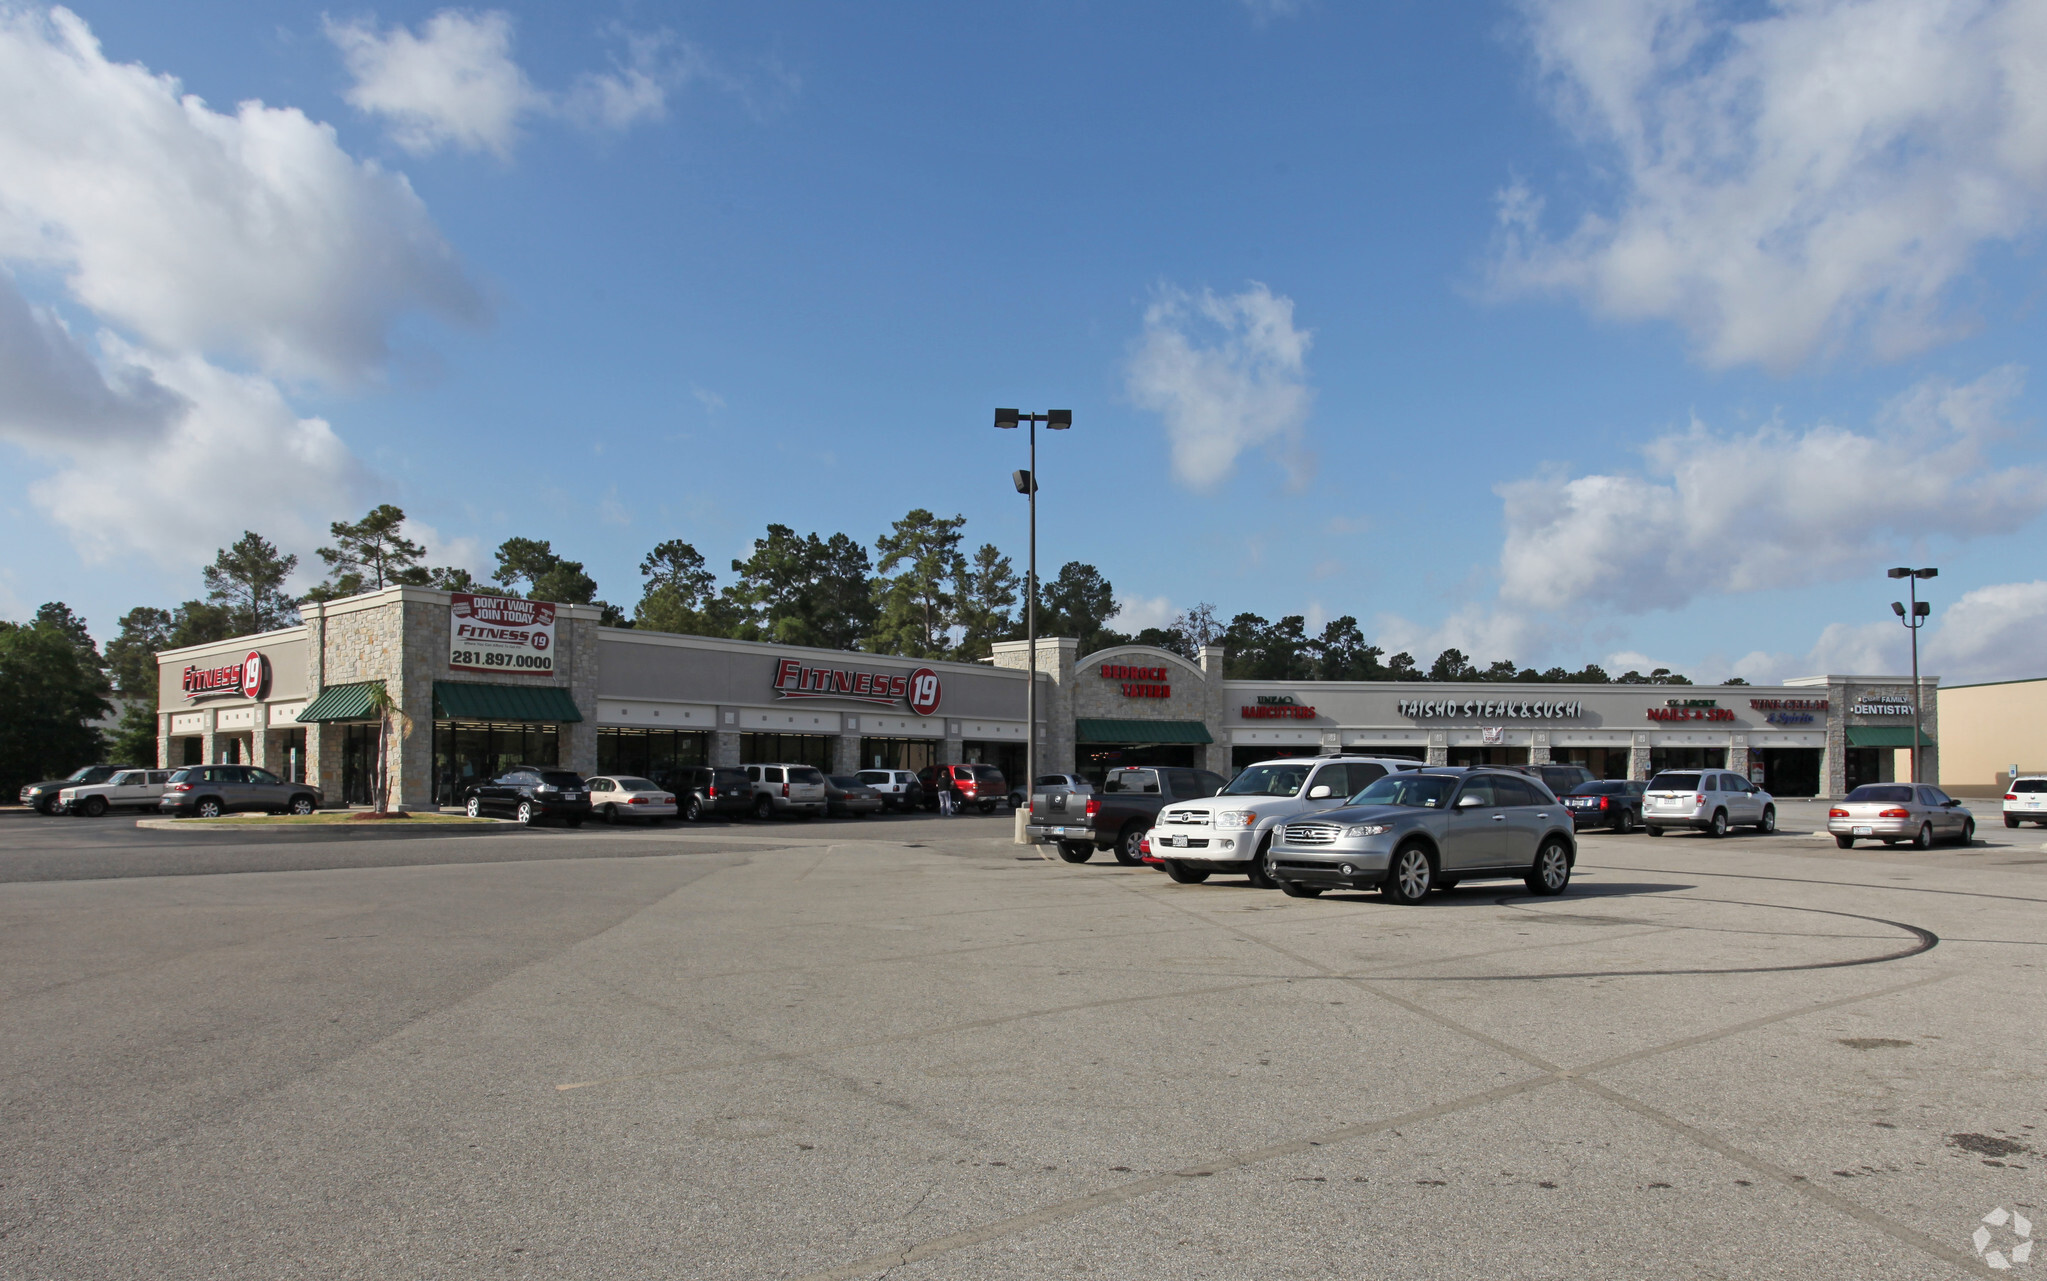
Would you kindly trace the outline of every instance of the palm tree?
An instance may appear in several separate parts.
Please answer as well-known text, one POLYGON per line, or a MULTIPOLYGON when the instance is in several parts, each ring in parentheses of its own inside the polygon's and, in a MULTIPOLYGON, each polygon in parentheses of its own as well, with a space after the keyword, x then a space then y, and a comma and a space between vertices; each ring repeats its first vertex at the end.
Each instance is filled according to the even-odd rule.
POLYGON ((378 715, 380 733, 375 773, 376 814, 390 814, 390 792, 389 745, 395 732, 400 744, 414 729, 414 721, 391 695, 387 684, 380 682, 371 690, 368 707, 378 715))

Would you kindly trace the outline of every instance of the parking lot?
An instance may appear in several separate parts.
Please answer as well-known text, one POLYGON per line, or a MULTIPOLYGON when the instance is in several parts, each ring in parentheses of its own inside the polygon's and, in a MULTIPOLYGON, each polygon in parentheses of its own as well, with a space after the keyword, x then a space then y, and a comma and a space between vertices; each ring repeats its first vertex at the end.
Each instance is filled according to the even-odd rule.
MULTIPOLYGON (((1983 838, 1969 849, 1839 851, 1820 833, 1823 809, 1792 803, 1777 836, 1585 836, 1571 892, 1539 900, 1512 884, 1476 884, 1405 909, 1368 894, 1292 900, 1227 877, 1188 887, 1108 859, 1070 866, 1009 843, 1009 816, 469 833, 138 831, 129 820, 0 819, 0 957, 4 957, 6 1102, 0 1146, 0 1275, 38 1278, 345 1277, 1935 1277, 1994 1274, 1970 1236, 1993 1209, 2019 1210, 2045 1232, 2047 831, 2006 831, 1980 802, 1983 838)), ((1988 1249, 2019 1241, 2007 1218, 1988 1249)))

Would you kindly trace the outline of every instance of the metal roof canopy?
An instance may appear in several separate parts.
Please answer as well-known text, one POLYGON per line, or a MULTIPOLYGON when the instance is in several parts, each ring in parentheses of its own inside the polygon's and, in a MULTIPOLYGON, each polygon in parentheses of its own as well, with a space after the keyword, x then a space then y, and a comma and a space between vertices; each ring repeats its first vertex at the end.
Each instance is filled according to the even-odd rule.
POLYGON ((373 719, 370 699, 374 692, 383 688, 383 681, 367 681, 327 687, 299 713, 296 719, 298 723, 356 721, 373 719))
POLYGON ((557 686, 523 686, 435 681, 434 686, 435 718, 491 721, 580 722, 583 718, 567 689, 557 686))
MULTIPOLYGON (((1851 726, 1846 727, 1846 745, 1852 747, 1881 748, 1911 748, 1913 744, 1913 729, 1908 726, 1851 726)), ((1935 745, 1934 740, 1922 732, 1919 746, 1930 747, 1935 745)))
POLYGON ((1080 743, 1109 744, 1209 744, 1214 741, 1201 721, 1078 718, 1076 722, 1076 741, 1080 743))

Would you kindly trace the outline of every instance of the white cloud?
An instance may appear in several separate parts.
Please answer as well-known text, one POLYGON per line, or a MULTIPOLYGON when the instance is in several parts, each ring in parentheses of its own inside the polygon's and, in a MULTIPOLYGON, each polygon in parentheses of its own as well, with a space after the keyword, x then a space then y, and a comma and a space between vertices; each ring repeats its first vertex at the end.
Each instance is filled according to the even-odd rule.
MULTIPOLYGON (((298 417, 274 383, 260 376, 230 373, 195 356, 162 357, 138 350, 116 350, 116 361, 138 365, 186 406, 165 432, 145 448, 92 448, 83 440, 66 449, 68 466, 28 487, 33 502, 69 533, 88 562, 140 553, 168 566, 202 563, 246 529, 256 529, 284 548, 309 547, 324 538, 329 520, 350 517, 359 510, 365 476, 359 464, 323 419, 298 417)), ((38 452, 49 453, 56 447, 44 441, 38 452)))
POLYGON ((1514 608, 1490 607, 1474 603, 1465 605, 1434 625, 1421 624, 1392 613, 1377 615, 1372 642, 1382 646, 1389 656, 1403 652, 1410 654, 1424 670, 1445 649, 1456 648, 1481 667, 1504 658, 1531 665, 1538 654, 1547 653, 1553 642, 1553 626, 1514 608))
POLYGON ((95 356, 78 341, 54 311, 31 305, 17 290, 10 274, 0 269, 0 438, 30 445, 42 442, 102 446, 148 439, 163 430, 185 405, 141 365, 120 361, 103 370, 95 356))
POLYGON ((1134 634, 1149 627, 1165 628, 1173 622, 1177 614, 1167 597, 1142 597, 1117 595, 1117 611, 1108 621, 1114 623, 1118 631, 1134 634))
POLYGON ((626 55, 610 71, 582 73, 565 93, 550 93, 534 86, 513 56, 513 20, 507 12, 444 9, 430 17, 416 33, 399 24, 381 31, 370 22, 327 23, 326 30, 354 81, 345 98, 357 109, 384 119, 395 142, 418 155, 448 147, 509 157, 529 116, 559 116, 588 127, 615 130, 666 117, 669 93, 695 77, 708 76, 730 89, 745 92, 744 83, 713 71, 698 49, 665 32, 637 33, 614 27, 611 33, 625 43, 626 55))
POLYGON ((1230 475, 1242 450, 1274 442, 1298 481, 1304 465, 1297 450, 1299 429, 1308 415, 1313 395, 1306 381, 1305 357, 1313 335, 1293 325, 1293 301, 1256 282, 1243 292, 1226 298, 1207 290, 1197 296, 1169 289, 1145 312, 1144 331, 1127 365, 1126 386, 1134 404, 1163 418, 1170 444, 1173 473, 1180 482, 1196 489, 1210 489, 1230 475))
MULTIPOLYGON (((1945 682, 1985 681, 2047 676, 2047 580, 1993 585, 1968 592, 1944 610, 1937 610, 1938 627, 1922 642, 1922 671, 1940 675, 1945 682)), ((1895 626, 1890 629, 1902 636, 1904 628, 1895 626)))
POLYGON ((482 301, 406 180, 344 153, 330 128, 291 110, 246 101, 228 116, 181 92, 175 79, 107 61, 82 19, 60 7, 46 12, 0 10, 0 259, 57 268, 77 301, 163 351, 232 353, 278 375, 345 381, 369 376, 386 360, 388 327, 399 314, 416 308, 465 322, 482 318, 482 301))
POLYGON ((535 89, 512 57, 512 21, 502 10, 477 13, 448 9, 431 16, 416 35, 401 25, 380 33, 365 22, 327 23, 326 30, 355 81, 345 98, 359 110, 387 118, 394 141, 420 155, 445 145, 507 157, 517 137, 520 117, 549 107, 548 98, 535 89))
POLYGON ((1507 530, 1501 557, 1501 597, 1510 604, 1549 610, 1593 602, 1631 613, 1678 606, 1703 596, 1812 583, 1864 569, 1911 540, 1940 535, 1961 538, 2015 530, 2047 509, 2047 474, 2032 466, 2006 464, 1993 448, 2007 432, 2000 413, 2021 388, 2022 372, 2008 366, 1962 387, 1929 380, 1891 404, 1873 430, 1861 432, 1824 424, 1799 433, 1774 424, 1746 434, 1718 435, 1699 422, 1644 447, 1647 474, 1555 475, 1500 485, 1507 530))
POLYGON ((2047 7, 2034 0, 1785 0, 1741 7, 1697 0, 1524 0, 1532 48, 1559 113, 1615 184, 1610 210, 1587 212, 1562 240, 1541 231, 1542 201, 1518 182, 1503 194, 1494 281, 1504 292, 1554 290, 1577 294, 1608 316, 1671 319, 1690 331, 1708 364, 1791 367, 1818 351, 1861 345, 1886 358, 1925 348, 1965 326, 1948 303, 1951 290, 1983 245, 2014 240, 2038 226, 2047 200, 2047 7))

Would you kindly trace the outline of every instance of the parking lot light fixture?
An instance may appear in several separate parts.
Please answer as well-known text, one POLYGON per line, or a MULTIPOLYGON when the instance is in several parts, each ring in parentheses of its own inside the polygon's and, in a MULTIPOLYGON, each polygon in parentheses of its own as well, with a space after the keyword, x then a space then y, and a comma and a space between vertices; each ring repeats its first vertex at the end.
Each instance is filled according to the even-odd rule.
POLYGON ((1037 424, 1044 423, 1049 430, 1069 430, 1072 423, 1072 411, 1057 409, 1042 413, 1027 413, 1011 408, 997 408, 994 417, 994 426, 999 429, 1014 429, 1023 423, 1029 423, 1029 468, 1013 473, 1012 479, 1018 492, 1026 496, 1029 507, 1029 544, 1025 609, 1026 615, 1027 673, 1025 777, 1023 781, 1024 807, 1016 816, 1016 843, 1027 843, 1025 832, 1029 819, 1029 804, 1037 770, 1036 731, 1037 675, 1035 609, 1038 581, 1036 562, 1036 524, 1035 507, 1038 485, 1035 455, 1035 432, 1037 424))
POLYGON ((1921 689, 1917 648, 1917 633, 1930 615, 1930 603, 1916 600, 1916 583, 1921 580, 1938 577, 1938 568, 1893 567, 1886 572, 1890 579, 1906 579, 1908 584, 1909 611, 1906 602, 1891 602, 1894 612, 1911 633, 1913 737, 1911 748, 1911 781, 1915 784, 1921 782, 1920 756, 1922 737, 1921 689))

